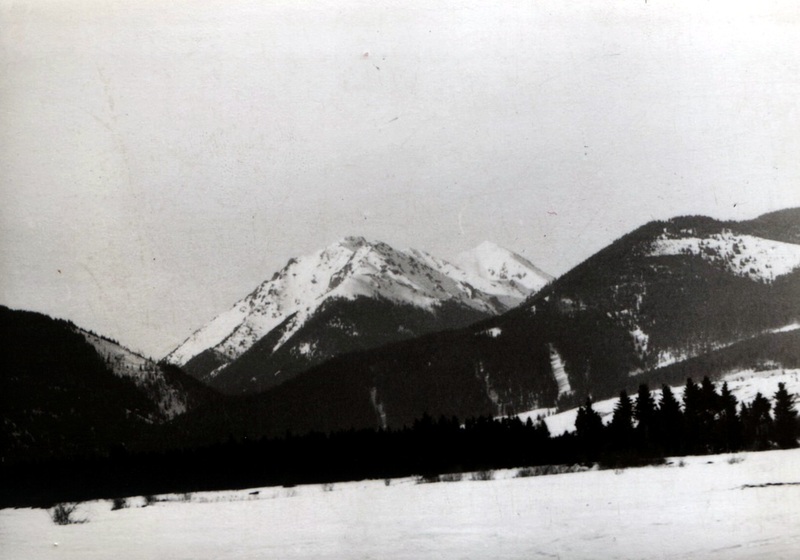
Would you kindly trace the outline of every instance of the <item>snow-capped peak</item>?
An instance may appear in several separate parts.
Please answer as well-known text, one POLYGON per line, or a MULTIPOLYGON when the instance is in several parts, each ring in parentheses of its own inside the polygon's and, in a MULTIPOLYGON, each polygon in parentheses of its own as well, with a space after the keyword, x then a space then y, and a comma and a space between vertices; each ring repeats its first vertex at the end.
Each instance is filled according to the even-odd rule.
POLYGON ((346 237, 322 250, 307 256, 290 260, 285 267, 247 296, 192 335, 166 358, 170 362, 181 366, 205 350, 212 349, 225 361, 233 360, 272 330, 281 325, 281 336, 276 345, 275 350, 285 343, 324 302, 336 298, 353 300, 359 297, 388 300, 400 304, 431 310, 445 301, 451 301, 488 314, 497 314, 519 303, 533 291, 529 286, 543 285, 530 280, 540 272, 532 265, 524 266, 524 259, 506 251, 501 259, 497 250, 493 261, 489 257, 475 265, 476 272, 468 273, 452 264, 417 250, 398 251, 385 243, 368 241, 362 237, 346 237), (485 262, 497 262, 498 274, 478 268, 485 262))
POLYGON ((490 241, 485 241, 472 250, 463 252, 456 257, 455 264, 470 276, 475 277, 491 282, 501 282, 507 285, 525 297, 538 290, 551 281, 553 277, 539 269, 523 257, 490 241))

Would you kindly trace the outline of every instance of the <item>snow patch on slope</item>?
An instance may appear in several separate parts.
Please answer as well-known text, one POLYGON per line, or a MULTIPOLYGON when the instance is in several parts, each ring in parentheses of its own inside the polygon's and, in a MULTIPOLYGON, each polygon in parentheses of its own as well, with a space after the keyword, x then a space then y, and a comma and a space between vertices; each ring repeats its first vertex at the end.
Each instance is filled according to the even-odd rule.
MULTIPOLYGON (((760 333, 756 333, 749 337, 742 337, 730 340, 726 342, 719 342, 711 344, 707 344, 702 351, 691 352, 687 350, 665 349, 658 352, 657 360, 654 368, 664 367, 679 362, 685 361, 698 355, 704 352, 714 351, 726 348, 740 342, 760 336, 767 333, 781 333, 790 332, 794 330, 800 329, 800 323, 795 322, 784 326, 765 330, 760 333)), ((631 377, 632 376, 642 373, 642 369, 630 372, 631 377)))
POLYGON ((694 237, 674 238, 664 233, 654 241, 650 249, 649 256, 695 255, 712 264, 720 264, 735 275, 762 282, 770 282, 783 275, 789 274, 800 267, 800 245, 771 240, 748 235, 737 235, 727 230, 721 233, 702 238, 694 237))
POLYGON ((670 350, 666 349, 664 350, 659 350, 655 366, 654 367, 655 369, 681 362, 693 357, 693 355, 686 351, 682 352, 675 349, 670 350))
POLYGON ((648 346, 649 342, 649 335, 642 330, 638 325, 636 328, 631 331, 631 335, 633 338, 635 347, 640 356, 644 356, 647 355, 648 346))
POLYGON ((297 351, 300 355, 307 356, 313 354, 315 350, 315 344, 308 342, 304 342, 297 347, 297 351))
POLYGON ((386 429, 388 425, 387 416, 382 402, 378 398, 377 387, 372 387, 370 390, 370 398, 372 406, 375 411, 382 429, 386 429))
POLYGON ((776 328, 769 331, 771 333, 781 333, 790 332, 795 330, 800 329, 800 323, 794 322, 796 323, 789 324, 782 327, 776 328))
POLYGON ((551 368, 558 386, 558 396, 567 395, 574 393, 569 382, 568 376, 565 370, 563 359, 553 344, 549 344, 551 368))
POLYGON ((499 395, 492 385, 490 373, 485 368, 482 362, 479 361, 476 370, 476 377, 483 382, 487 396, 494 406, 495 410, 500 410, 502 416, 504 413, 504 407, 499 395))

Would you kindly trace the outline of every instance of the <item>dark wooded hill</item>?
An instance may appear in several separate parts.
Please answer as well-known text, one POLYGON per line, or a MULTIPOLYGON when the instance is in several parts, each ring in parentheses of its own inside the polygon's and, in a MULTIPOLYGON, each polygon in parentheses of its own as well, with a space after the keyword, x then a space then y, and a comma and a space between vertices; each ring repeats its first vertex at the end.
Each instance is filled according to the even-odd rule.
POLYGON ((2 417, 0 460, 5 463, 24 460, 103 455, 115 448, 137 448, 154 441, 153 429, 215 397, 213 392, 176 368, 160 366, 124 348, 114 341, 80 329, 72 323, 37 313, 13 310, 0 306, 0 359, 3 365, 0 377, 0 406, 2 417))

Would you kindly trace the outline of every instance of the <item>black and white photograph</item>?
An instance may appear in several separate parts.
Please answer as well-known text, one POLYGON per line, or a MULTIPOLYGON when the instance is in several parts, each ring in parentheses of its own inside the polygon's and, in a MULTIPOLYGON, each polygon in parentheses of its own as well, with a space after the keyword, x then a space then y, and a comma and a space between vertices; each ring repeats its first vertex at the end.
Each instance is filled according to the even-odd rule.
POLYGON ((800 556, 800 8, 789 0, 737 1, 373 0, 0 0, 0 559, 272 559, 289 560, 794 559, 800 556))

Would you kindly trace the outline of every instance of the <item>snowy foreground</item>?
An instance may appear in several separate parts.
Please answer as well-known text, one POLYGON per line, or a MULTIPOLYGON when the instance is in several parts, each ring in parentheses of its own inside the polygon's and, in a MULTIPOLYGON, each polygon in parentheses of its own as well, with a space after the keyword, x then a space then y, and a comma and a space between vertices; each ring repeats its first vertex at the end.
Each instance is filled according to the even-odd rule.
POLYGON ((33 560, 42 558, 93 559, 356 559, 407 559, 658 558, 800 558, 800 450, 679 458, 664 466, 516 478, 516 470, 497 472, 494 481, 473 481, 467 474, 462 481, 419 485, 412 479, 393 480, 389 486, 383 480, 290 488, 263 488, 256 495, 247 490, 160 497, 162 501, 144 508, 142 498, 133 498, 129 508, 112 512, 108 500, 81 504, 76 517, 89 520, 85 523, 57 527, 43 509, 0 510, 0 558, 33 560))

